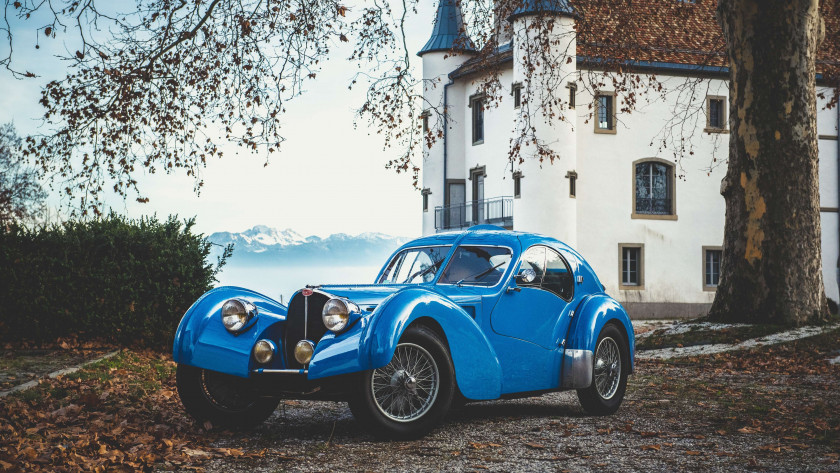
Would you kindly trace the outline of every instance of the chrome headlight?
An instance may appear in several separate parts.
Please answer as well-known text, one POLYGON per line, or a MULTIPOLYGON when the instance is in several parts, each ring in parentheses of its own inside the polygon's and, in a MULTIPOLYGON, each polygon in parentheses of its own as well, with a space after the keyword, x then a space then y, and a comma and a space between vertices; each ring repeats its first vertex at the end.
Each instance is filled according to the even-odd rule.
POLYGON ((351 313, 360 311, 357 305, 347 300, 338 298, 333 298, 326 302, 322 311, 322 320, 327 329, 336 332, 343 330, 347 325, 349 321, 351 313))
POLYGON ((240 299, 230 299, 223 304, 222 311, 222 321, 226 329, 230 332, 234 333, 239 331, 246 327, 251 320, 257 315, 257 309, 255 305, 248 301, 240 299))
POLYGON ((266 339, 262 339, 257 341, 253 349, 253 354, 256 361, 261 364, 265 364, 270 362, 274 358, 275 347, 274 343, 266 339))
POLYGON ((311 341, 307 340, 300 340, 296 345, 294 351, 294 355, 296 360, 301 364, 307 364, 311 359, 314 352, 315 346, 311 341))

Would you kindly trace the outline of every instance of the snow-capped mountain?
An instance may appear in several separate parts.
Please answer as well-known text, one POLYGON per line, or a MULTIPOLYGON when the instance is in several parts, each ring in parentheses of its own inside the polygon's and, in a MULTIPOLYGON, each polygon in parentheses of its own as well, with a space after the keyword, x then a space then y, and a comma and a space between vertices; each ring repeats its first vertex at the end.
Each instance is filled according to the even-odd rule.
MULTIPOLYGON (((410 238, 396 237, 380 233, 368 232, 355 236, 342 233, 333 234, 325 238, 314 236, 304 237, 292 229, 280 230, 262 225, 258 225, 242 232, 219 232, 211 234, 208 238, 210 242, 223 246, 234 243, 234 254, 229 262, 234 264, 285 265, 294 265, 304 263, 311 265, 327 265, 331 264, 346 265, 381 265, 394 250, 410 238)), ((214 253, 218 254, 221 250, 216 245, 214 253)))
POLYGON ((273 246, 292 246, 304 243, 308 240, 292 229, 281 230, 262 225, 257 225, 252 228, 239 233, 225 232, 220 232, 214 233, 208 238, 211 242, 223 245, 233 243, 238 252, 262 252, 273 246))

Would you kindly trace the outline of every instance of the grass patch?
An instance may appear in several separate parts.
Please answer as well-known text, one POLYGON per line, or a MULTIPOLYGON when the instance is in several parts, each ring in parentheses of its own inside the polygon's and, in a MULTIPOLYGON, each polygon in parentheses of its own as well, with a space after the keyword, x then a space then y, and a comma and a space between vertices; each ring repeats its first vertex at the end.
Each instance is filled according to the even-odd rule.
POLYGON ((43 348, 30 348, 14 347, 7 345, 0 353, 0 390, 6 390, 31 380, 35 380, 55 371, 77 365, 106 353, 108 348, 87 349, 77 348, 70 348, 66 349, 57 347, 43 348))
POLYGON ((668 333, 668 329, 658 329, 646 337, 637 340, 636 346, 637 350, 644 350, 712 344, 732 344, 781 332, 790 328, 779 325, 740 325, 711 331, 706 325, 691 323, 688 331, 680 333, 668 333))

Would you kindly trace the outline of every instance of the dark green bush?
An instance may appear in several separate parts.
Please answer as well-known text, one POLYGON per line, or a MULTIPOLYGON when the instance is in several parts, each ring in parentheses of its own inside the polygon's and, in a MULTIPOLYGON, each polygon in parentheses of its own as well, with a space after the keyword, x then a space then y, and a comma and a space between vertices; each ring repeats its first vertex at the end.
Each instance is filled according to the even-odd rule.
POLYGON ((203 236, 192 233, 194 219, 183 221, 171 216, 163 223, 154 217, 132 220, 112 215, 105 218, 84 222, 73 222, 37 229, 13 225, 0 228, 0 339, 45 341, 77 334, 81 339, 103 339, 124 344, 163 347, 170 345, 181 316, 199 296, 212 287, 217 273, 233 249, 229 246, 214 266, 206 261, 212 245, 203 236))

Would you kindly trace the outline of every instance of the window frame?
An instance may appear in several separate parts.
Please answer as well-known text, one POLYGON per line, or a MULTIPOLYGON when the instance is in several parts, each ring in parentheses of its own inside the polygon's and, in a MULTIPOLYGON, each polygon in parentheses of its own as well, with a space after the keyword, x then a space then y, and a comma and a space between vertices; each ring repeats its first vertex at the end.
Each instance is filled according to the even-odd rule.
POLYGON ((715 292, 719 286, 720 282, 720 271, 722 267, 723 255, 723 246, 702 246, 701 282, 703 291, 715 292), (706 285, 707 255, 710 251, 716 251, 720 252, 720 257, 718 273, 718 285, 706 285))
POLYGON ((617 134, 616 117, 616 92, 597 91, 595 95, 594 106, 594 113, 593 118, 594 132, 600 134, 617 134), (602 128, 599 126, 600 100, 601 97, 611 97, 610 104, 611 109, 608 113, 608 118, 609 116, 611 128, 602 128))
POLYGON ((521 198, 521 180, 524 176, 521 171, 514 171, 512 175, 514 185, 513 196, 516 199, 521 198))
POLYGON ((578 175, 576 171, 568 171, 565 177, 569 180, 569 198, 576 198, 576 182, 578 175))
POLYGON ((514 110, 521 107, 521 101, 522 91, 523 87, 521 82, 517 82, 512 84, 511 89, 511 95, 513 99, 514 110))
POLYGON ((632 197, 631 204, 631 219, 669 220, 678 220, 677 210, 676 187, 676 180, 674 176, 674 163, 660 158, 654 158, 650 157, 641 159, 634 161, 631 165, 631 193, 632 197), (657 214, 637 213, 636 200, 637 195, 636 184, 636 166, 645 163, 655 163, 665 165, 668 169, 668 176, 670 184, 669 188, 671 203, 671 214, 657 214))
POLYGON ((423 201, 423 212, 428 212, 429 204, 429 195, 433 192, 428 188, 424 188, 421 192, 422 197, 423 201))
POLYGON ((618 280, 619 290, 644 290, 645 286, 644 269, 645 269, 644 244, 642 243, 618 243, 618 280), (631 249, 637 249, 639 252, 639 256, 637 265, 638 279, 638 284, 628 284, 624 283, 623 275, 624 259, 624 248, 631 249))
POLYGON ((484 143, 484 131, 485 125, 484 108, 485 94, 476 94, 469 97, 469 107, 471 110, 471 137, 472 145, 479 145, 484 143), (478 129, 481 135, 477 140, 478 129), (477 119, 477 114, 481 116, 477 119), (480 122, 480 127, 476 125, 480 122))
POLYGON ((431 114, 429 110, 426 110, 422 112, 420 116, 422 120, 422 129, 423 133, 428 133, 429 129, 429 119, 431 114))
POLYGON ((707 94, 705 102, 706 124, 704 132, 708 133, 729 133, 728 126, 728 114, 727 116, 728 99, 726 96, 708 95, 707 94), (722 126, 718 127, 713 127, 711 124, 711 100, 721 100, 721 122, 722 126))
POLYGON ((570 109, 576 109, 576 102, 577 84, 571 82, 566 85, 569 90, 568 104, 570 109))

